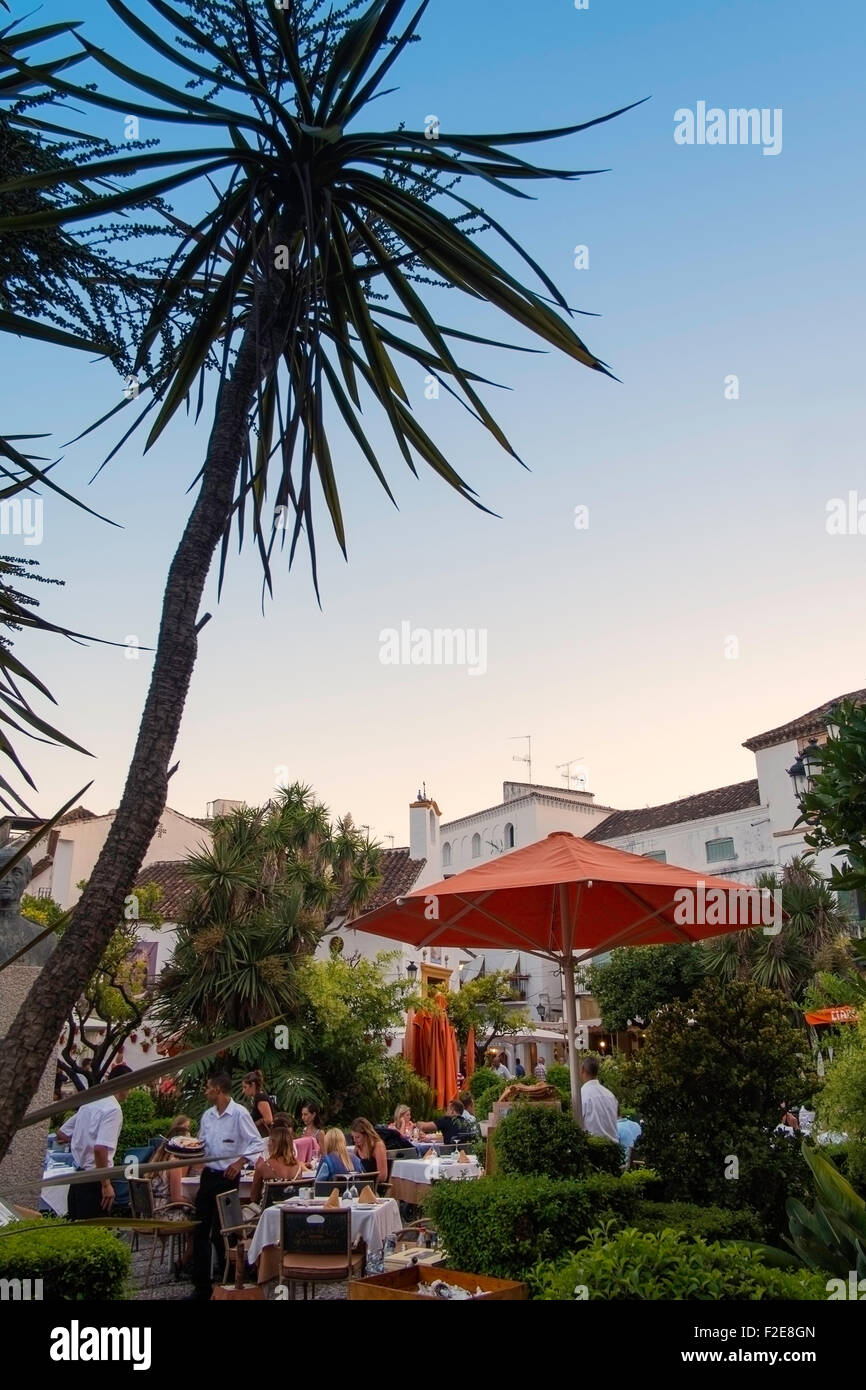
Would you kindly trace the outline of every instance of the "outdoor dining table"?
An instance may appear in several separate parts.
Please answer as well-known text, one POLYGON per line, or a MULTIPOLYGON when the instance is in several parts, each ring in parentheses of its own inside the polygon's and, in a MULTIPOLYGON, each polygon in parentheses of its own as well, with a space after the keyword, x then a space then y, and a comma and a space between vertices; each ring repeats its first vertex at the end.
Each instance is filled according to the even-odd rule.
POLYGON ((464 1164, 437 1157, 432 1159, 423 1158, 393 1161, 390 1177, 391 1191, 394 1198, 414 1205, 421 1205, 433 1182, 441 1180, 473 1180, 481 1177, 482 1171, 476 1160, 464 1164))
MULTIPOLYGON (((180 1179, 184 1197, 194 1203, 200 1184, 200 1173, 195 1173, 180 1179)), ((240 1175, 237 1181, 239 1194, 242 1199, 249 1199, 252 1188, 253 1172, 247 1172, 240 1175)))
MULTIPOLYGON (((397 1202, 391 1198, 378 1199, 374 1207, 360 1207, 356 1201, 341 1203, 342 1209, 350 1212, 351 1235, 353 1243, 360 1237, 366 1242, 368 1263, 374 1267, 381 1267, 385 1240, 391 1235, 395 1235, 404 1227, 397 1202)), ((248 1264, 252 1265, 258 1262, 258 1283, 263 1283, 280 1277, 280 1226, 282 1205, 274 1205, 262 1211, 247 1253, 248 1264)), ((292 1209, 307 1212, 323 1211, 324 1201, 290 1202, 292 1209)))

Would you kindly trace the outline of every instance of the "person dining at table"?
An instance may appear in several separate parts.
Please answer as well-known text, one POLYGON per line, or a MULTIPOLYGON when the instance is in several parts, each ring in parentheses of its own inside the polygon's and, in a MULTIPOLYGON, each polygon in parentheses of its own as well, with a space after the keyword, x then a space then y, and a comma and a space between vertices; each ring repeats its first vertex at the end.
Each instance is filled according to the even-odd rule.
POLYGON ((387 1152, 383 1141, 367 1118, 357 1118, 352 1122, 351 1130, 355 1151, 355 1156, 360 1159, 363 1171, 371 1175, 375 1175, 377 1182, 386 1183, 388 1179, 388 1169, 387 1152))
POLYGON ((412 1119, 410 1107, 405 1104, 401 1104, 396 1107, 390 1127, 395 1130, 404 1138, 411 1141, 413 1134, 413 1130, 417 1127, 412 1119))
POLYGON ((305 1174, 305 1166, 297 1157, 294 1150, 292 1133, 284 1116, 278 1114, 272 1123, 268 1138, 268 1153, 259 1157, 255 1165, 250 1200, 254 1204, 260 1201, 264 1184, 268 1180, 291 1182, 305 1174))
POLYGON ((344 1134, 340 1129, 331 1128, 324 1135, 322 1152, 319 1164, 315 1174, 315 1181, 332 1181, 337 1178, 364 1171, 361 1160, 357 1155, 349 1155, 344 1134))
MULTIPOLYGON (((171 1169, 153 1173, 150 1180, 155 1203, 157 1210, 169 1203, 178 1203, 187 1201, 181 1183, 190 1171, 189 1165, 179 1166, 171 1169)), ((165 1138, 150 1155, 146 1156, 145 1162, 176 1162, 180 1156, 176 1153, 170 1151, 167 1147, 174 1138, 191 1136, 191 1119, 185 1115, 179 1115, 172 1123, 165 1138)))
POLYGON ((319 1153, 323 1153, 325 1134, 323 1127, 321 1112, 318 1106, 312 1102, 305 1102, 301 1108, 300 1114, 302 1125, 302 1133, 301 1137, 314 1139, 318 1147, 319 1153))

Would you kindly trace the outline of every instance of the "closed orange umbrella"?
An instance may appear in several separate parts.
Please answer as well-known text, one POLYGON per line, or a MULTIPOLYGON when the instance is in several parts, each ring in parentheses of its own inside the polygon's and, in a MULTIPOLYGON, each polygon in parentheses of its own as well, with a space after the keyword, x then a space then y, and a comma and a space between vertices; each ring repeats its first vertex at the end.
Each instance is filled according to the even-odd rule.
POLYGON ((470 1027, 467 1039, 465 1051, 465 1080, 467 1085, 476 1068, 475 1055, 475 1037, 474 1028, 470 1027))

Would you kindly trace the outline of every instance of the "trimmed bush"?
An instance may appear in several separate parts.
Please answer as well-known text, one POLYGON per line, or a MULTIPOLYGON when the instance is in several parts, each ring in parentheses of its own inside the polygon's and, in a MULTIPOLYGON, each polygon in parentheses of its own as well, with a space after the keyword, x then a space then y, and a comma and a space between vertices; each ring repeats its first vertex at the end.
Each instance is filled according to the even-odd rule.
POLYGON ((0 1238, 0 1279, 43 1280, 42 1297, 44 1301, 109 1301, 123 1299, 125 1282, 130 1266, 130 1250, 113 1232, 106 1228, 89 1227, 48 1218, 9 1225, 0 1238))
POLYGON ((468 1083, 468 1088, 473 1097, 475 1098, 495 1084, 501 1092, 504 1087, 503 1078, 491 1068, 481 1067, 474 1072, 468 1083))
POLYGON ((152 1137, 160 1131, 160 1121, 156 1115, 155 1102, 149 1091, 142 1087, 132 1091, 121 1105, 123 1116, 123 1123, 118 1143, 118 1151, 141 1147, 147 1147, 152 1137))
POLYGON ((542 1301, 574 1301, 576 1288, 587 1290, 581 1296, 590 1300, 761 1301, 771 1300, 826 1301, 826 1276, 804 1271, 794 1272, 763 1266, 757 1253, 736 1244, 693 1240, 678 1231, 643 1232, 630 1228, 617 1232, 596 1230, 577 1253, 562 1261, 541 1263, 530 1272, 529 1280, 533 1296, 542 1301))
POLYGON ((617 1178, 599 1173, 580 1180, 558 1181, 540 1177, 490 1177, 467 1183, 445 1181, 434 1184, 425 1203, 425 1212, 436 1225, 453 1269, 509 1279, 523 1279, 539 1260, 552 1259, 564 1249, 573 1248, 589 1229, 609 1220, 632 1222, 640 1199, 656 1180, 654 1174, 636 1171, 617 1178))
POLYGON ((617 1174, 622 1166, 622 1156, 619 1146, 607 1140, 589 1136, 575 1124, 571 1116, 553 1108, 528 1102, 517 1106, 500 1121, 492 1133, 498 1171, 504 1175, 539 1176, 563 1180, 581 1178, 593 1170, 617 1174))
POLYGON ((700 1237, 708 1241, 759 1240, 761 1233, 760 1223, 756 1214, 749 1210, 729 1210, 714 1206, 704 1207, 685 1202, 670 1202, 646 1200, 639 1203, 633 1225, 642 1231, 655 1232, 667 1229, 683 1232, 692 1239, 700 1237))

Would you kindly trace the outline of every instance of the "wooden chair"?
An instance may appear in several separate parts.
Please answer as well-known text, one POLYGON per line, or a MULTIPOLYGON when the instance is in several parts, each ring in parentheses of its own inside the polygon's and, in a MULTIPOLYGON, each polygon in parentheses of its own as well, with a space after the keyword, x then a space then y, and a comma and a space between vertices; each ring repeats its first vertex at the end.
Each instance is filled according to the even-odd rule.
POLYGON ((225 1250, 225 1263, 222 1284, 229 1284, 232 1268, 242 1277, 246 1266, 246 1251, 257 1223, 257 1218, 252 1220, 245 1219, 238 1189, 217 1194, 216 1199, 218 1217, 225 1250))
POLYGON ((307 1212, 285 1207, 281 1212, 280 1239, 280 1286, 289 1285, 294 1300, 296 1284, 303 1285, 303 1298, 307 1299, 307 1287, 311 1285, 313 1300, 317 1284, 350 1281, 363 1275, 366 1258, 366 1246, 361 1240, 356 1248, 352 1249, 350 1212, 344 1210, 307 1212))
POLYGON ((138 1249, 140 1233, 151 1238, 151 1250, 144 1283, 149 1284, 157 1244, 160 1244, 160 1263, 164 1263, 166 1246, 168 1244, 170 1261, 176 1269, 181 1260, 184 1239, 197 1223, 194 1218, 195 1209, 192 1203, 182 1202, 165 1204, 157 1212, 152 1184, 149 1180, 128 1178, 130 1205, 133 1218, 143 1220, 162 1222, 160 1228, 141 1233, 136 1230, 133 1235, 132 1250, 138 1249), (168 1213, 177 1213, 177 1219, 173 1219, 168 1213))

